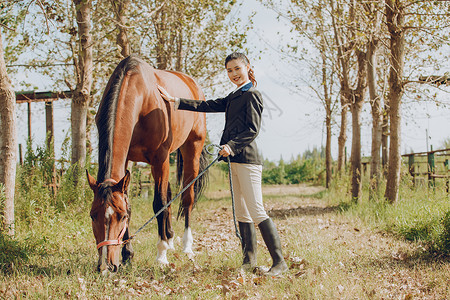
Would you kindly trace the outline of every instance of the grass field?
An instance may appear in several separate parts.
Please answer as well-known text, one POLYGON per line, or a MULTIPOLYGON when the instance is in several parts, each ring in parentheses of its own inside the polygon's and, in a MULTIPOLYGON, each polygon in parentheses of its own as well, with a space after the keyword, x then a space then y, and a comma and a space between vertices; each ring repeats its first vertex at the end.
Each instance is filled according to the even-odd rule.
MULTIPOLYGON (((264 187, 265 205, 279 229, 285 257, 290 268, 284 277, 270 278, 240 271, 241 253, 239 240, 235 237, 230 198, 225 175, 215 169, 208 191, 193 211, 194 259, 190 259, 181 252, 181 237, 183 233, 183 221, 174 221, 176 235, 175 250, 168 253, 169 266, 161 267, 156 264, 156 223, 151 223, 134 241, 135 257, 131 265, 126 266, 118 272, 103 276, 96 272, 97 253, 89 218, 90 201, 73 204, 59 212, 49 210, 36 212, 37 207, 29 205, 33 218, 18 219, 16 237, 14 241, 1 237, 0 297, 6 299, 126 299, 133 298, 156 299, 397 299, 446 299, 450 297, 450 261, 443 255, 434 255, 429 239, 414 234, 408 241, 407 228, 417 228, 411 222, 425 223, 427 213, 430 217, 427 226, 439 226, 439 216, 432 216, 450 210, 449 200, 439 196, 423 199, 405 189, 398 204, 389 206, 381 202, 371 202, 364 198, 358 206, 346 205, 347 193, 345 188, 336 187, 331 191, 325 191, 320 187, 297 185, 264 187)), ((153 214, 151 200, 135 196, 132 200, 133 212, 131 225, 132 233, 153 214)), ((270 257, 258 232, 258 261, 261 266, 270 267, 270 257)))

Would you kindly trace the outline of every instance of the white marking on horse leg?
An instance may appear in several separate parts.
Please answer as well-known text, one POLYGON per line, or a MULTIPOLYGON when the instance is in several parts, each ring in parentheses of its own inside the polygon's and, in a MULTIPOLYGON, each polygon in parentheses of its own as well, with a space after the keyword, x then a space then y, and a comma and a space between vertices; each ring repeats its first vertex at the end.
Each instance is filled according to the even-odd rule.
POLYGON ((168 245, 170 250, 175 250, 174 243, 174 237, 170 238, 168 241, 168 245))
POLYGON ((187 255, 192 255, 194 254, 192 248, 193 242, 193 238, 192 234, 191 229, 190 227, 186 227, 184 232, 183 239, 183 252, 189 254, 187 255))
POLYGON ((169 244, 165 241, 161 240, 160 236, 157 245, 157 252, 158 250, 156 261, 160 264, 165 265, 169 264, 167 257, 167 251, 169 248, 169 244))

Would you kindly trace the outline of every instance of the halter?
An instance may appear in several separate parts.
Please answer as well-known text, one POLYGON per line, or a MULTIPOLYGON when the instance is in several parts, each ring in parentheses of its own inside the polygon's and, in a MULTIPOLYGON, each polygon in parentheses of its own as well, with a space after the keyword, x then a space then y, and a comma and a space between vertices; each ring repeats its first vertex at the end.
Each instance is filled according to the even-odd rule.
MULTIPOLYGON (((123 237, 126 231, 127 227, 127 223, 125 221, 125 225, 121 231, 117 239, 118 240, 106 240, 97 244, 97 249, 98 249, 104 246, 116 245, 120 245, 124 244, 123 237)), ((114 184, 117 184, 117 181, 111 178, 104 180, 104 182, 110 182, 114 184)), ((127 202, 126 198, 125 201, 127 202)))
POLYGON ((115 245, 120 245, 124 244, 123 239, 123 237, 127 228, 127 224, 125 222, 125 225, 119 235, 117 239, 118 240, 108 240, 101 242, 98 244, 97 245, 97 249, 98 249, 104 246, 115 245))

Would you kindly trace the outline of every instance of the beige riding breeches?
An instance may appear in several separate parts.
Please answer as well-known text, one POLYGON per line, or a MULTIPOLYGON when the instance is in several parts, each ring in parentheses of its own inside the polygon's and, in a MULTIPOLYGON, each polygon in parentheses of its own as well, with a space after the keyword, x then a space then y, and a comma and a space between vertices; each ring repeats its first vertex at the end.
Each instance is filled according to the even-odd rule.
POLYGON ((253 222, 257 224, 269 218, 264 208, 263 201, 261 184, 262 176, 262 166, 260 165, 251 164, 231 163, 232 180, 235 202, 236 219, 240 222, 250 223, 253 222))

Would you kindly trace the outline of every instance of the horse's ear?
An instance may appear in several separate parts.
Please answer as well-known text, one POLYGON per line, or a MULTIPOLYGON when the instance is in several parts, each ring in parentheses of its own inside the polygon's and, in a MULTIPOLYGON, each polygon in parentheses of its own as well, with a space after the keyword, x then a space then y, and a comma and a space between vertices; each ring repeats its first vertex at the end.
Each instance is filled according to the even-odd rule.
POLYGON ((121 179, 119 183, 117 183, 117 187, 123 192, 126 192, 127 189, 130 181, 130 173, 127 169, 125 175, 122 179, 121 179))
POLYGON ((89 173, 87 169, 86 168, 86 173, 88 181, 89 184, 92 190, 98 189, 97 188, 98 186, 97 182, 94 177, 92 177, 89 173))

